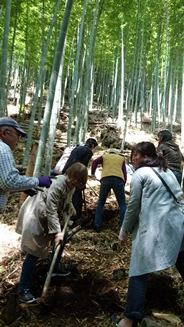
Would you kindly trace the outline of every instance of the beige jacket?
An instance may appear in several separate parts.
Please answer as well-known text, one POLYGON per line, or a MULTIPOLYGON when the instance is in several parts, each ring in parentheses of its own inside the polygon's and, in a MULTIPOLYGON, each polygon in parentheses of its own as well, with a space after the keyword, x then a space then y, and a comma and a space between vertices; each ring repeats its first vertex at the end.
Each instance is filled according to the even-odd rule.
POLYGON ((36 196, 28 197, 21 207, 19 211, 18 219, 16 229, 16 233, 22 234, 22 238, 21 245, 22 250, 37 257, 43 258, 47 258, 48 254, 48 249, 50 238, 49 234, 52 234, 61 231, 60 220, 62 216, 67 204, 71 202, 75 187, 71 191, 68 187, 66 183, 66 175, 58 175, 56 179, 54 179, 49 189, 44 188, 44 192, 39 192, 36 196))

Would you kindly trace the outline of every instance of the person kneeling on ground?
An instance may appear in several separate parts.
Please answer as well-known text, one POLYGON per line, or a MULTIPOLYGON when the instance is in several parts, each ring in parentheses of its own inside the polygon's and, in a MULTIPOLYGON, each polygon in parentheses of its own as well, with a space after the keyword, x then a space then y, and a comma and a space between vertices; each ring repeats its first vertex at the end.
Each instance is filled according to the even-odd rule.
POLYGON ((35 297, 31 294, 30 289, 32 281, 32 277, 38 258, 46 259, 48 255, 48 249, 50 241, 50 238, 54 239, 53 244, 52 259, 54 255, 55 249, 59 243, 63 243, 59 251, 55 266, 54 267, 52 276, 67 276, 71 272, 60 268, 60 259, 67 240, 67 233, 64 235, 62 234, 60 222, 63 217, 64 211, 71 216, 75 214, 75 210, 72 203, 72 196, 75 190, 75 187, 83 187, 86 183, 88 174, 86 166, 80 163, 75 163, 68 168, 65 175, 58 175, 53 181, 49 190, 44 187, 44 192, 39 192, 35 197, 28 197, 21 207, 19 213, 16 229, 17 233, 22 234, 21 249, 27 253, 23 264, 18 291, 22 302, 30 303, 36 301, 35 297))

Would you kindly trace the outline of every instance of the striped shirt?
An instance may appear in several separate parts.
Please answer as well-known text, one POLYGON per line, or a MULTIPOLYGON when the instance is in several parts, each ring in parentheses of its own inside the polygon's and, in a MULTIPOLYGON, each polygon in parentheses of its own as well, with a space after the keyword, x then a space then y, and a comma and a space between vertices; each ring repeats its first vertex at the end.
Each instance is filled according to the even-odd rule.
POLYGON ((14 158, 11 150, 9 146, 1 140, 0 141, 0 211, 5 208, 7 202, 8 196, 8 191, 12 190, 16 191, 21 191, 34 187, 38 186, 39 183, 38 178, 34 177, 29 177, 24 175, 20 175, 18 170, 16 169, 15 164, 14 158))

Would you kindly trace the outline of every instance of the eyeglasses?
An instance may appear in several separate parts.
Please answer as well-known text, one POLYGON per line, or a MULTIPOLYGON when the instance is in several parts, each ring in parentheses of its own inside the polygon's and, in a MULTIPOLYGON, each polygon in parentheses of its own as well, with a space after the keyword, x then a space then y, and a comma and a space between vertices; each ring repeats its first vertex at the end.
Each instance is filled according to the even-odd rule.
POLYGON ((73 187, 80 187, 78 188, 82 187, 82 185, 78 180, 74 179, 68 177, 67 183, 70 184, 72 184, 73 187))
POLYGON ((19 141, 21 140, 21 134, 17 134, 17 133, 11 130, 7 129, 5 130, 7 131, 14 134, 18 137, 19 141))
POLYGON ((72 179, 71 178, 71 183, 75 185, 76 186, 80 187, 82 185, 78 180, 72 179))

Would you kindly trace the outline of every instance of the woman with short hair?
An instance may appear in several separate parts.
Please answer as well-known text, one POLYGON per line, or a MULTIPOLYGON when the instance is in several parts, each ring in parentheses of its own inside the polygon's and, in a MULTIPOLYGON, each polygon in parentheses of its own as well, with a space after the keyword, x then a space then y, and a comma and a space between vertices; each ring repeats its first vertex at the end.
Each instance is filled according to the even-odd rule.
POLYGON ((20 301, 29 303, 33 302, 37 299, 31 294, 30 290, 32 281, 32 277, 38 258, 46 259, 48 255, 48 250, 51 238, 53 240, 53 245, 52 258, 58 244, 62 243, 53 271, 53 276, 67 276, 71 272, 60 268, 60 261, 63 250, 67 240, 67 233, 63 236, 61 224, 64 212, 65 212, 71 216, 76 213, 72 203, 72 197, 76 187, 84 187, 87 181, 88 172, 86 166, 78 162, 68 168, 65 175, 58 175, 53 181, 49 190, 45 188, 35 196, 27 198, 20 209, 16 228, 16 232, 22 234, 21 249, 27 253, 23 264, 18 291, 20 295, 20 301))

